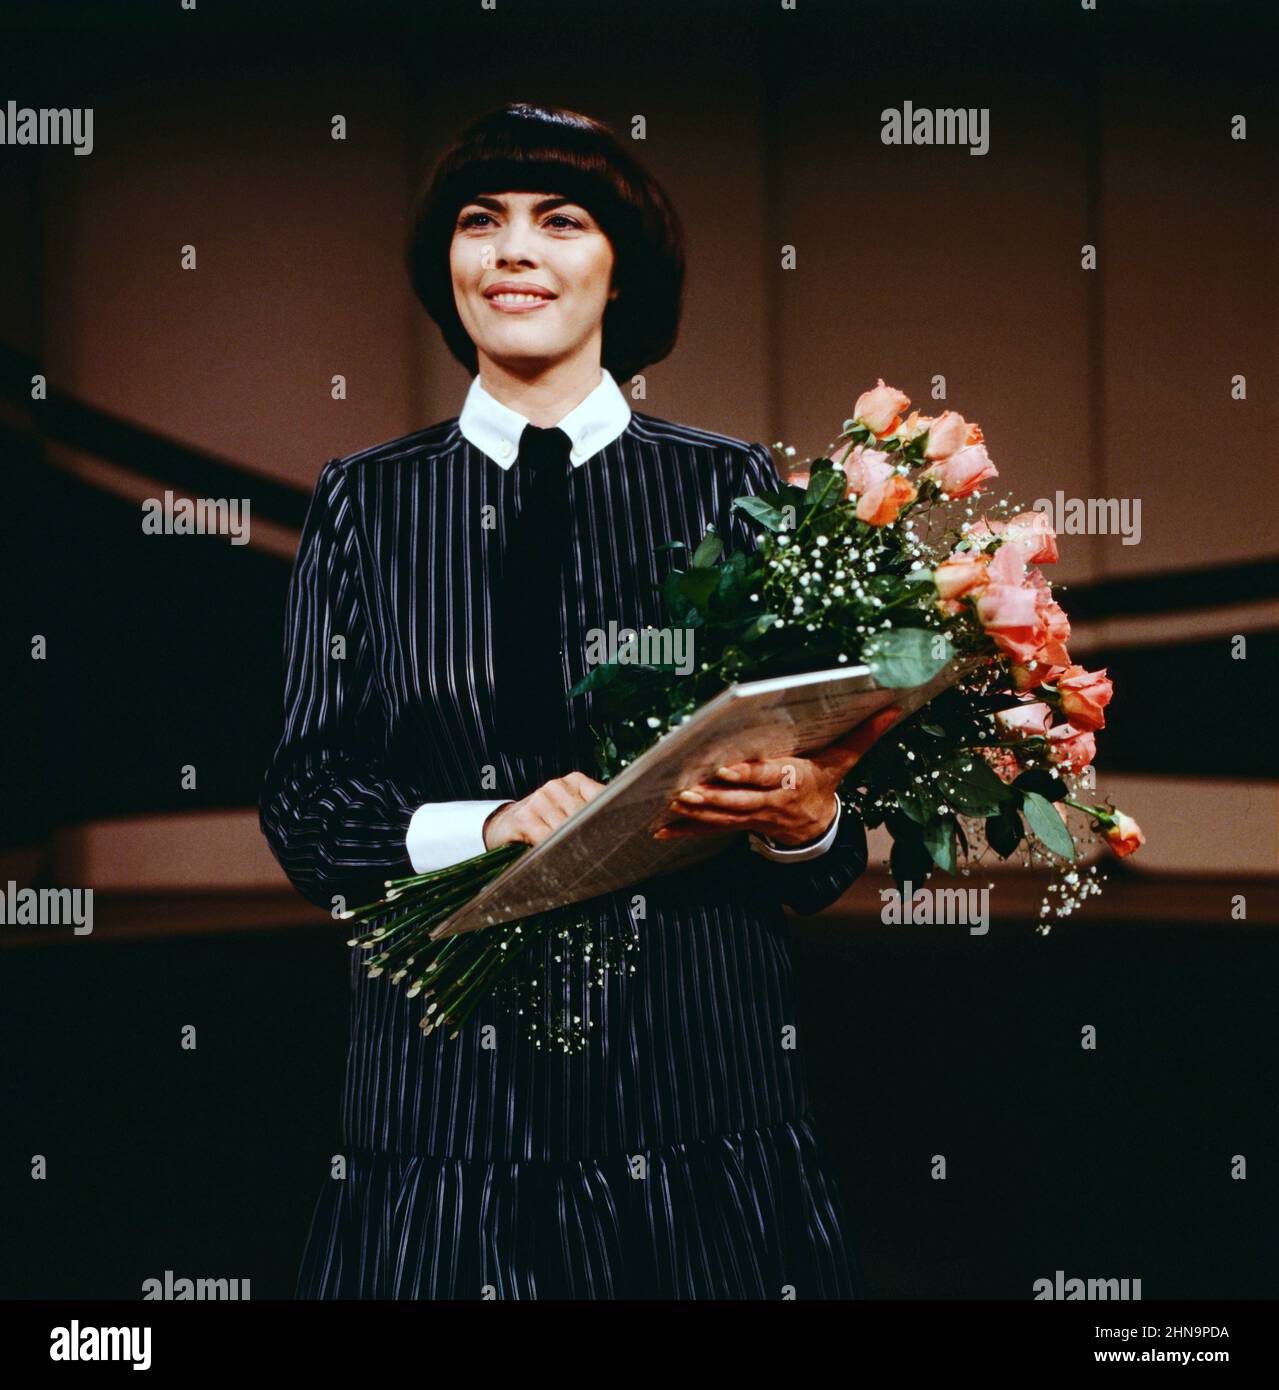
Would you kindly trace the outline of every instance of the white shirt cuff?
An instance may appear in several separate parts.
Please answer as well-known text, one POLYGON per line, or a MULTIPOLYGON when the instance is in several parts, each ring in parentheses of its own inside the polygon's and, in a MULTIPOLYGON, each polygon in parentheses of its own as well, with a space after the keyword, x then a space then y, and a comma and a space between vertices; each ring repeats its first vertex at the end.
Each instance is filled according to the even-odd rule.
POLYGON ((496 800, 477 800, 430 802, 422 805, 413 813, 407 833, 407 852, 415 872, 421 874, 469 859, 486 851, 482 828, 489 815, 498 807, 508 803, 510 797, 496 800))
POLYGON ((818 857, 826 853, 834 842, 842 813, 842 800, 836 796, 837 807, 834 819, 822 838, 810 845, 788 847, 773 844, 768 838, 751 833, 749 837, 751 849, 765 858, 786 862, 800 862, 818 857))

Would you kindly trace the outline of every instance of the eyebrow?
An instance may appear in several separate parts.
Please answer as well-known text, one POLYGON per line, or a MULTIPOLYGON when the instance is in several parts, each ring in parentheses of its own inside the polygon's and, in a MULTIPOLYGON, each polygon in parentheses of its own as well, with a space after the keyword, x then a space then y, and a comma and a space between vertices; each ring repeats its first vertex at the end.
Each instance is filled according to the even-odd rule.
MULTIPOLYGON (((571 198, 557 195, 540 199, 534 206, 533 210, 536 215, 564 205, 583 206, 571 198)), ((477 195, 470 199, 468 205, 472 204, 498 211, 506 211, 506 204, 502 198, 488 195, 477 195)))

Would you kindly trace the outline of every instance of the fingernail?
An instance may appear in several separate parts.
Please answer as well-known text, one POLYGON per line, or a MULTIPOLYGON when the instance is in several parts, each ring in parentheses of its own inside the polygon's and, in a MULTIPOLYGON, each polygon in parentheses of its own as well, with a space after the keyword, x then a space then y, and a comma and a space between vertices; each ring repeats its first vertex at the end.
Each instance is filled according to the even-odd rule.
POLYGON ((740 780, 740 775, 729 767, 719 767, 715 775, 723 780, 734 781, 740 780))
POLYGON ((690 803, 700 803, 704 802, 706 798, 701 794, 692 790, 682 790, 678 795, 679 800, 690 803))
POLYGON ((654 832, 653 837, 659 839, 667 839, 673 837, 673 832, 666 828, 660 828, 654 832))

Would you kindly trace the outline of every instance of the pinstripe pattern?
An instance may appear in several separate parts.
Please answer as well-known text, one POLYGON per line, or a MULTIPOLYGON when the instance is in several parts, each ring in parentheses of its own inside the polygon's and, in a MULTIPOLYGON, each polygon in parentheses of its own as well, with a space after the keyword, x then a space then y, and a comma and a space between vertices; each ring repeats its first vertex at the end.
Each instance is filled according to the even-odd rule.
MULTIPOLYGON (((342 1106, 342 1146, 351 1170, 322 1188, 298 1282, 299 1297, 480 1297, 486 1285, 503 1297, 738 1296, 851 1296, 856 1278, 840 1230, 839 1204, 811 1130, 799 1050, 787 1042, 794 1015, 785 904, 812 913, 832 903, 866 866, 865 832, 844 815, 833 847, 819 859, 789 865, 760 858, 741 843, 710 864, 642 885, 646 903, 635 973, 588 992, 556 967, 552 942, 539 949, 556 999, 593 1020, 593 1042, 580 1054, 540 1052, 492 1002, 483 1005, 455 1041, 418 1030, 422 1005, 382 979, 370 980, 352 951, 350 1045, 342 1106), (638 1155, 647 1176, 629 1176, 638 1155)), ((520 796, 576 766, 590 772, 590 699, 574 701, 562 744, 530 756, 504 756, 492 737, 494 683, 490 601, 505 524, 520 511, 522 473, 497 467, 461 435, 455 419, 324 466, 304 527, 286 613, 285 729, 262 786, 261 827, 292 882, 314 903, 356 903, 378 894, 384 877, 411 873, 404 838, 413 810, 425 801, 520 796)), ((731 499, 770 487, 776 476, 766 448, 633 412, 625 432, 571 474, 574 561, 563 591, 565 688, 585 674, 584 634, 589 627, 662 625, 659 584, 673 560, 652 547, 667 538, 695 543, 711 522, 737 547, 753 542, 731 499)), ((594 900, 591 931, 629 924, 630 890, 594 900)))

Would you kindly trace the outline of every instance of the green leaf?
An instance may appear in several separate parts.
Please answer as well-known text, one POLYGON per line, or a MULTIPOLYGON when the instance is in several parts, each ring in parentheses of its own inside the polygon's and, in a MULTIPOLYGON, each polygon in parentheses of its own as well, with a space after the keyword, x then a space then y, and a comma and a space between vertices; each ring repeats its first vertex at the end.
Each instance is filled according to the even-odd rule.
POLYGON ((1024 833, 1024 829, 1020 814, 1016 807, 1010 805, 1004 807, 997 816, 989 817, 986 821, 986 832, 987 842, 1003 859, 1007 859, 1018 848, 1024 833))
POLYGON ((924 684, 945 667, 954 654, 949 637, 930 629, 912 628, 898 628, 878 632, 868 639, 863 650, 863 657, 880 688, 897 689, 924 684))
POLYGON ((718 583, 716 593, 717 607, 723 613, 731 613, 735 607, 740 605, 747 588, 751 563, 744 552, 739 551, 729 556, 718 568, 718 583))
POLYGON ((679 587, 681 592, 687 600, 698 608, 704 609, 709 599, 719 582, 717 572, 711 568, 689 570, 681 576, 679 587))
POLYGON ((828 468, 811 473, 805 495, 805 505, 808 510, 815 510, 824 505, 830 500, 838 501, 842 499, 846 479, 842 471, 828 468))
POLYGON ((922 826, 927 822, 933 813, 933 808, 928 803, 921 792, 913 789, 895 790, 894 795, 898 806, 904 815, 917 825, 922 826))
POLYGON ((961 760, 942 765, 937 783, 938 791, 963 814, 987 816, 998 810, 1000 806, 1014 798, 1015 794, 980 756, 975 754, 961 755, 961 760))
POLYGON ((954 824, 950 817, 938 817, 923 827, 923 841, 934 863, 948 873, 954 874, 956 865, 954 835, 954 824))
POLYGON ((678 540, 661 543, 653 548, 655 552, 660 552, 666 550, 686 549, 688 548, 685 542, 678 540))
POLYGON ((751 517, 769 530, 775 532, 780 531, 784 518, 782 510, 761 498, 753 495, 734 499, 733 507, 751 517))
POLYGON ((723 551, 723 539, 712 530, 708 530, 693 554, 691 564, 696 570, 712 566, 723 551))
POLYGON ((600 683, 598 673, 601 668, 596 667, 591 670, 567 692, 567 698, 571 698, 590 691, 600 683))
POLYGON ((1023 807, 1030 830, 1048 849, 1068 859, 1074 859, 1074 844, 1069 832, 1052 802, 1035 792, 1025 792, 1023 807))
POLYGON ((689 603, 682 586, 686 571, 673 570, 666 575, 663 584, 663 594, 668 611, 678 625, 687 622, 689 610, 689 603))

